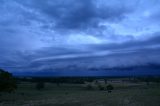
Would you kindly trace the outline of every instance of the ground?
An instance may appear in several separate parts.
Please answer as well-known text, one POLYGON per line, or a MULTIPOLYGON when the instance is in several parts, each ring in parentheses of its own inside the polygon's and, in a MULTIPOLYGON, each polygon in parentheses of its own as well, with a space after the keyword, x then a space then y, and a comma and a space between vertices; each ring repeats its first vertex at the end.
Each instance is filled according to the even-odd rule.
POLYGON ((124 82, 118 83, 112 83, 115 89, 110 93, 106 91, 101 91, 97 89, 93 84, 94 88, 93 90, 87 90, 85 86, 85 84, 60 84, 60 86, 55 85, 57 84, 50 83, 46 83, 45 89, 41 90, 36 90, 35 87, 35 83, 24 82, 19 84, 18 83, 18 88, 15 92, 10 94, 8 93, 1 93, 0 96, 0 106, 160 106, 160 84, 154 83, 150 83, 150 85, 147 85, 147 84, 143 82, 137 83, 122 83, 124 82))

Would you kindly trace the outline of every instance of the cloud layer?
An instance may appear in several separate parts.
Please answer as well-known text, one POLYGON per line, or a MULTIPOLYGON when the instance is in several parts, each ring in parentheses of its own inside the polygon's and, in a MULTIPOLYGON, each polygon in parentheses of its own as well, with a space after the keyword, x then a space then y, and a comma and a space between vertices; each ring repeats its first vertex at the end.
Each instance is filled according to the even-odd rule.
POLYGON ((159 22, 160 14, 160 1, 158 0, 147 1, 143 0, 133 0, 135 1, 125 0, 121 1, 115 0, 108 2, 105 0, 53 0, 28 0, 24 1, 20 0, 1 0, 0 15, 0 60, 0 67, 8 69, 12 71, 42 71, 49 70, 53 71, 64 70, 86 70, 96 68, 98 69, 116 67, 125 67, 145 65, 150 63, 159 64, 160 52, 160 20, 159 22))

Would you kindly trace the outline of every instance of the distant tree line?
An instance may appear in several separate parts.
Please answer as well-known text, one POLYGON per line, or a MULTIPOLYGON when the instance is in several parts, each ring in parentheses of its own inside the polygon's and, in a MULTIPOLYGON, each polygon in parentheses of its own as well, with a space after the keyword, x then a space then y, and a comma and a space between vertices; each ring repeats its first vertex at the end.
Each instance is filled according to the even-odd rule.
POLYGON ((19 78, 17 76, 17 80, 20 81, 36 82, 43 82, 58 83, 64 83, 79 84, 84 84, 86 82, 91 82, 95 80, 97 78, 95 77, 33 77, 27 78, 29 77, 19 78))
MULTIPOLYGON (((47 82, 61 84, 59 83, 64 83, 79 84, 84 84, 86 82, 92 82, 98 79, 104 79, 107 83, 107 80, 111 78, 112 80, 112 78, 117 79, 115 78, 120 79, 122 78, 121 77, 22 77, 18 77, 15 79, 19 82, 23 81, 30 82, 47 82)), ((160 77, 158 76, 142 76, 140 77, 126 77, 127 78, 124 80, 122 79, 122 81, 139 82, 144 82, 148 81, 149 82, 155 82, 160 83, 160 77)), ((125 77, 122 77, 123 78, 125 78, 125 77)))

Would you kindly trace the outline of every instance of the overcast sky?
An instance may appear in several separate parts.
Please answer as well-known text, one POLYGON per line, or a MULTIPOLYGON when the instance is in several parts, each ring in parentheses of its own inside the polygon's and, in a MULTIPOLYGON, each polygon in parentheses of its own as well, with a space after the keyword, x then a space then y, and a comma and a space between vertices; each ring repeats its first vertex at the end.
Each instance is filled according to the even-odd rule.
POLYGON ((0 0, 0 67, 5 68, 10 68, 10 71, 42 71, 49 70, 53 71, 64 70, 86 70, 89 68, 99 68, 122 67, 142 65, 153 63, 160 64, 160 0, 85 0, 0 0))

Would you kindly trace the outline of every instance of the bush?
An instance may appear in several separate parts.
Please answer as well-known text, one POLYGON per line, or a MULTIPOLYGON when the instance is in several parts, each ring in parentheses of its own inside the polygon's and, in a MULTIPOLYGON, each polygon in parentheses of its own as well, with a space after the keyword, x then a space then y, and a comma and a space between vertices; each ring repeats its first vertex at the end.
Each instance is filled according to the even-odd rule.
POLYGON ((109 93, 113 91, 112 90, 115 88, 110 84, 108 85, 107 86, 107 90, 109 93))
POLYGON ((14 78, 11 73, 8 72, 3 70, 4 69, 0 69, 0 92, 9 92, 10 93, 14 91, 14 89, 15 91, 17 87, 16 82, 14 78))
POLYGON ((45 83, 43 82, 38 82, 36 85, 36 89, 39 90, 46 88, 45 87, 45 83))
POLYGON ((105 90, 105 87, 100 84, 98 84, 99 91, 100 90, 105 90))
POLYGON ((93 90, 93 86, 91 84, 87 84, 86 89, 89 90, 93 90))

